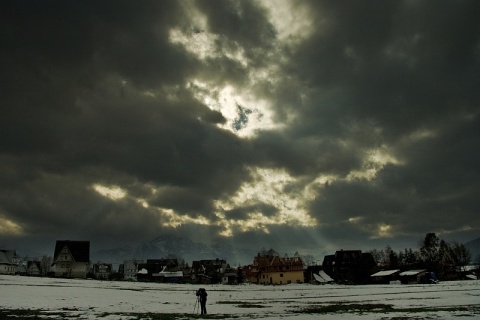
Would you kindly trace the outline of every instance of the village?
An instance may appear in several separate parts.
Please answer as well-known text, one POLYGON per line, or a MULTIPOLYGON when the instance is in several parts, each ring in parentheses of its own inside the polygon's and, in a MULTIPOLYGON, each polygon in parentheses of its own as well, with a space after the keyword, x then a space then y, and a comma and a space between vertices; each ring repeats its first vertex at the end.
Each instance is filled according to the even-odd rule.
POLYGON ((285 285, 295 283, 323 284, 327 283, 350 284, 402 284, 425 283, 433 284, 446 280, 476 280, 480 273, 479 265, 469 264, 471 258, 462 261, 452 258, 453 252, 449 255, 451 262, 446 264, 443 257, 429 260, 408 258, 408 250, 399 254, 407 263, 399 263, 399 258, 395 252, 381 253, 388 258, 388 262, 378 260, 378 251, 366 252, 359 250, 340 250, 325 256, 321 264, 307 262, 296 252, 293 256, 281 255, 273 249, 260 251, 252 260, 252 264, 234 267, 225 260, 217 258, 192 261, 190 264, 172 255, 142 260, 133 259, 123 261, 116 270, 110 262, 90 262, 90 241, 57 240, 55 246, 53 258, 45 256, 41 259, 23 259, 18 257, 15 250, 0 249, 0 274, 14 275, 105 280, 169 283, 216 284, 233 285, 243 283, 266 285, 285 285))

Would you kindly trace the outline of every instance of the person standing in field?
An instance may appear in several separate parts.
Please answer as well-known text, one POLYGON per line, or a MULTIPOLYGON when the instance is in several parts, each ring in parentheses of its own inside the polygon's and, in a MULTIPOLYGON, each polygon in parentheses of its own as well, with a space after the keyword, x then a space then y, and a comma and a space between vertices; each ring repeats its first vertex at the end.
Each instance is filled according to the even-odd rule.
POLYGON ((206 307, 206 303, 208 294, 204 288, 199 288, 201 289, 197 290, 196 295, 198 298, 200 303, 201 309, 201 314, 207 314, 206 307))

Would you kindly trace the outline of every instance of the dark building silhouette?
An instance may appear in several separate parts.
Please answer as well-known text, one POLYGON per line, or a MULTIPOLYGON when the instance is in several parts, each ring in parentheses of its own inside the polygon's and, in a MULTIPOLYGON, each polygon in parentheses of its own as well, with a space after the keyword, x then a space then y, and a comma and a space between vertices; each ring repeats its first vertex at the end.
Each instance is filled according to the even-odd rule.
POLYGON ((341 250, 332 255, 325 256, 322 265, 323 270, 329 275, 338 283, 346 283, 361 284, 368 283, 371 275, 376 268, 376 264, 373 257, 370 253, 364 253, 360 250, 341 250))

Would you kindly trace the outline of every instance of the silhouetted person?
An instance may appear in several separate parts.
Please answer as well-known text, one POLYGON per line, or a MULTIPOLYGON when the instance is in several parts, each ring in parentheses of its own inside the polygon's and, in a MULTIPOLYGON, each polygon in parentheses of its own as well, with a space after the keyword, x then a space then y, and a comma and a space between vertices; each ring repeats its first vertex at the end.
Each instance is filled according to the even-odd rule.
POLYGON ((199 288, 201 289, 197 290, 196 295, 198 298, 200 303, 201 309, 201 314, 207 314, 206 307, 206 303, 208 294, 204 288, 199 288))

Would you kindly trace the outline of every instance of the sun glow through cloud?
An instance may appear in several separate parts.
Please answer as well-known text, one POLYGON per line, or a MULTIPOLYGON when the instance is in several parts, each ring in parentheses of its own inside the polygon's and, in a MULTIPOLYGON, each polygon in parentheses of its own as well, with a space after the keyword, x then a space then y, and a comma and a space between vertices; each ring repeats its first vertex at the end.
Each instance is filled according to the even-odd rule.
POLYGON ((191 90, 196 98, 212 110, 219 111, 228 121, 223 124, 218 124, 218 127, 232 132, 241 137, 247 138, 255 136, 258 131, 263 130, 273 130, 283 128, 284 124, 278 124, 273 121, 274 115, 273 109, 268 101, 256 98, 253 94, 248 93, 248 91, 238 92, 236 88, 230 85, 220 88, 208 83, 197 80, 193 80, 186 88, 191 90))
POLYGON ((237 193, 228 199, 222 200, 216 202, 217 212, 217 216, 221 218, 220 223, 226 229, 225 234, 231 234, 230 227, 235 226, 242 231, 256 230, 260 229, 268 233, 268 225, 284 225, 313 226, 317 225, 317 221, 308 213, 307 206, 308 201, 313 200, 314 194, 310 188, 299 188, 297 192, 286 192, 286 188, 297 188, 297 181, 283 170, 260 168, 252 168, 251 173, 253 177, 253 181, 244 183, 237 193), (275 209, 275 213, 270 216, 266 216, 263 212, 253 211, 248 213, 246 219, 228 219, 228 213, 235 209, 245 207, 254 207, 265 205, 275 209))
POLYGON ((123 198, 127 195, 126 191, 117 186, 104 186, 99 184, 95 184, 91 187, 99 194, 112 200, 119 200, 123 198))
POLYGON ((212 223, 206 218, 201 216, 195 218, 188 215, 182 215, 175 213, 175 211, 170 209, 156 208, 162 217, 162 218, 166 220, 162 222, 162 225, 166 227, 171 227, 176 228, 182 225, 186 224, 209 225, 212 223))
POLYGON ((358 170, 354 170, 350 172, 346 178, 348 180, 358 179, 362 179, 370 181, 376 178, 378 172, 388 164, 392 164, 401 165, 402 163, 398 160, 389 152, 387 147, 383 147, 378 149, 369 150, 364 158, 362 169, 358 170))
POLYGON ((0 216, 0 235, 19 235, 23 234, 23 228, 17 223, 7 218, 0 216))
POLYGON ((377 229, 378 234, 377 238, 386 238, 391 237, 392 225, 382 224, 378 226, 378 231, 377 229))

